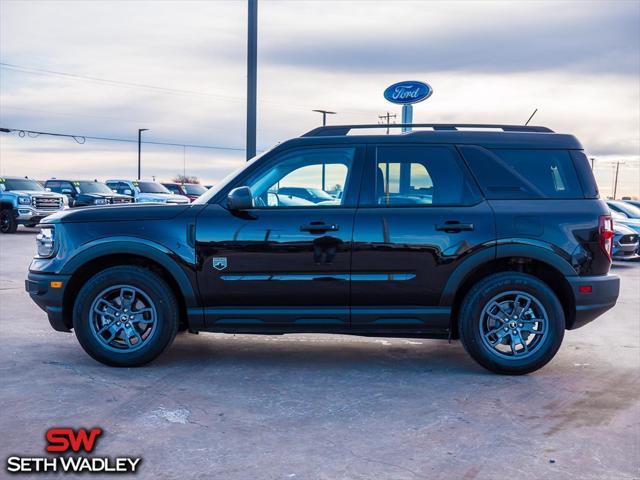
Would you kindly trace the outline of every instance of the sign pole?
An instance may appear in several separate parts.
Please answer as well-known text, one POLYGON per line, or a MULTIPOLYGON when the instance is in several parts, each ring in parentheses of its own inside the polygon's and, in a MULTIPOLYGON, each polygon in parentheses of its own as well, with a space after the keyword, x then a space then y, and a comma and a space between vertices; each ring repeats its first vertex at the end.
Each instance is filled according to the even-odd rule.
MULTIPOLYGON (((404 104, 402 107, 402 119, 401 123, 406 124, 413 124, 413 106, 410 104, 404 104)), ((410 127, 402 127, 402 132, 409 132, 413 129, 410 127)))

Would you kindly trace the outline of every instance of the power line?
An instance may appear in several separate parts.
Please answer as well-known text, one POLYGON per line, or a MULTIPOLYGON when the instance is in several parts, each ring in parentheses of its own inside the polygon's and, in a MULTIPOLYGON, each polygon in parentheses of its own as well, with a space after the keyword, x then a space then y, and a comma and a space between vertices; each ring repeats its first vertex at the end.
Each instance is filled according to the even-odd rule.
MULTIPOLYGON (((184 89, 179 89, 154 85, 150 84, 123 81, 67 72, 18 65, 4 62, 0 62, 0 67, 18 72, 46 76, 55 76, 61 78, 93 82, 113 86, 146 89, 161 93, 185 96, 207 97, 242 103, 246 102, 245 98, 184 89)), ((290 108, 308 108, 310 105, 304 105, 287 102, 286 103, 267 100, 261 100, 257 104, 267 104, 283 106, 290 108)), ((354 114, 370 114, 372 110, 356 109, 352 109, 346 110, 342 109, 343 112, 354 114)))
POLYGON ((214 97, 234 101, 245 101, 239 97, 226 96, 204 92, 164 87, 148 84, 122 81, 72 73, 51 70, 32 67, 28 67, 2 62, 0 62, 1 67, 26 73, 38 74, 48 76, 55 76, 68 78, 78 80, 84 80, 108 85, 147 89, 165 93, 192 96, 205 96, 214 97))
MULTIPOLYGON (((64 137, 71 138, 79 144, 84 144, 88 140, 111 141, 115 142, 138 143, 137 140, 110 137, 69 134, 53 132, 31 131, 31 130, 7 128, 0 128, 0 132, 11 133, 15 133, 22 138, 26 136, 33 138, 43 135, 58 137, 64 137)), ((208 149, 238 151, 245 151, 245 148, 205 145, 189 144, 168 142, 148 141, 144 141, 141 143, 157 145, 183 147, 208 149)))

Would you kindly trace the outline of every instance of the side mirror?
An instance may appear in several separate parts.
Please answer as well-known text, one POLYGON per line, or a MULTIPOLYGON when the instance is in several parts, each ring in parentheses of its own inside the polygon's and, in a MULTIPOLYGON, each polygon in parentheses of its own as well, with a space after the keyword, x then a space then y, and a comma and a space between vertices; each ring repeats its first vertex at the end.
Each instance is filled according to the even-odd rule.
POLYGON ((68 189, 64 188, 66 189, 62 189, 61 193, 67 195, 71 195, 73 194, 72 190, 68 189))
POLYGON ((4 184, 5 183, 0 183, 0 192, 4 192, 6 188, 4 184))
POLYGON ((132 190, 130 189, 125 189, 123 192, 124 195, 132 196, 133 194, 132 190))
POLYGON ((235 211, 239 211, 248 210, 253 208, 253 196, 250 188, 246 186, 241 186, 243 187, 238 187, 230 191, 227 198, 227 206, 229 210, 235 211))

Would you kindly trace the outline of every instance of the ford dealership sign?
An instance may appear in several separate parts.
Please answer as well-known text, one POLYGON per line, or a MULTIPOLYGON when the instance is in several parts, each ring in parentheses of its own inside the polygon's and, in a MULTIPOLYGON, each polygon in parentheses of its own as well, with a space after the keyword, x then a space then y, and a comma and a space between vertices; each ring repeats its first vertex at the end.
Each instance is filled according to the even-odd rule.
POLYGON ((420 102, 428 98, 433 92, 431 86, 423 82, 417 81, 406 81, 394 84, 388 87, 384 92, 384 98, 393 103, 400 104, 412 104, 420 102))

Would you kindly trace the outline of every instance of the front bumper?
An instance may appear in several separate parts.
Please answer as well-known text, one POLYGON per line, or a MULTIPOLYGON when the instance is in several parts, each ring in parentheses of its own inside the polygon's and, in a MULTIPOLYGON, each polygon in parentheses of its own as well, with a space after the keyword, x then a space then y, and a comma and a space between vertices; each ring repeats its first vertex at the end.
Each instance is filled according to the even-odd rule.
POLYGON ((54 330, 66 332, 70 332, 70 327, 65 324, 63 307, 64 292, 71 275, 42 274, 40 273, 29 272, 28 277, 25 281, 25 288, 31 298, 40 308, 46 312, 50 323, 54 330), (61 288, 52 288, 52 282, 61 282, 61 288))
POLYGON ((40 210, 35 208, 28 205, 23 206, 17 206, 17 212, 16 219, 18 222, 31 223, 36 223, 47 216, 58 212, 62 210, 40 210))
POLYGON ((581 327, 590 322, 614 306, 617 300, 619 294, 620 280, 616 275, 609 274, 598 276, 570 277, 567 278, 571 286, 574 295, 576 307, 575 310, 575 318, 570 320, 566 328, 570 330, 581 327), (584 292, 580 291, 580 287, 591 287, 591 292, 584 292))

